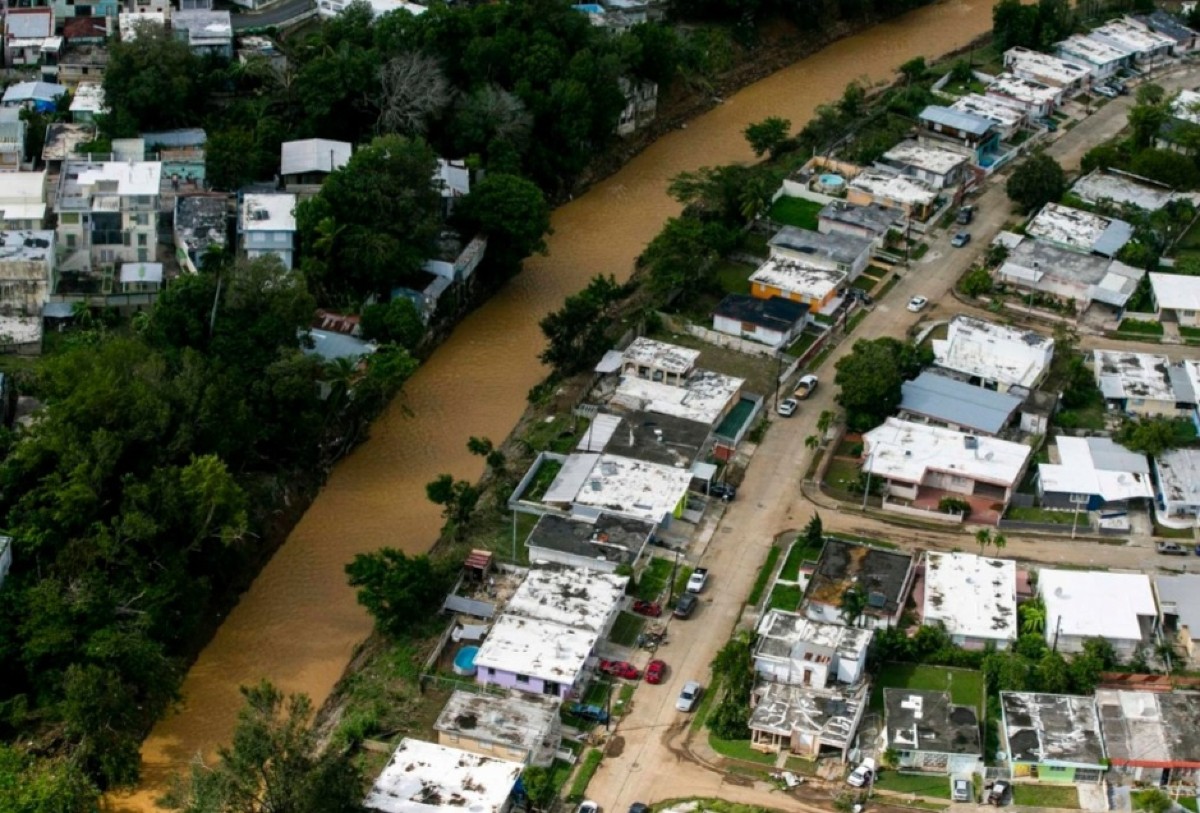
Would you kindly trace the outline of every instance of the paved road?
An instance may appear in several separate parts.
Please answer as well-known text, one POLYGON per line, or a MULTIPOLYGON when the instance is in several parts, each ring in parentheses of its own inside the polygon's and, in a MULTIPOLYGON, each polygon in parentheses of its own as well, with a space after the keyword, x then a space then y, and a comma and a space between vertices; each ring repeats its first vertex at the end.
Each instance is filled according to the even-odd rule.
POLYGON ((257 12, 232 14, 232 24, 235 31, 242 31, 281 25, 315 8, 315 0, 284 0, 257 12))
MULTIPOLYGON (((753 456, 736 501, 729 505, 719 523, 702 531, 695 553, 712 573, 711 585, 693 619, 670 622, 670 644, 659 651, 670 667, 667 682, 658 686, 640 685, 629 714, 618 725, 610 752, 588 790, 606 813, 621 813, 634 801, 652 802, 687 796, 715 796, 739 802, 806 811, 822 808, 819 793, 803 804, 760 783, 732 777, 716 769, 703 732, 688 737, 689 716, 675 711, 674 701, 685 680, 707 681, 709 665, 742 617, 743 605, 774 537, 785 530, 801 528, 818 509, 826 529, 881 537, 907 548, 970 548, 973 542, 959 532, 912 531, 851 512, 815 505, 802 492, 798 484, 812 456, 804 438, 817 433, 816 422, 821 410, 836 409, 831 378, 834 365, 853 345, 848 341, 837 348, 823 366, 826 382, 792 419, 776 420, 753 456)), ((860 325, 853 338, 904 337, 920 318, 945 318, 965 308, 946 293, 976 255, 1013 215, 1000 178, 994 179, 978 199, 979 212, 971 229, 975 241, 969 249, 952 249, 945 234, 933 240, 929 251, 860 325), (904 304, 916 293, 940 304, 921 316, 907 311, 904 304)), ((1010 536, 1005 556, 1037 562, 1068 562, 1108 568, 1142 568, 1157 558, 1147 540, 1127 545, 1014 536, 1010 536)), ((1117 133, 1124 125, 1130 99, 1117 99, 1059 138, 1047 151, 1071 170, 1089 147, 1117 133)), ((1159 82, 1170 90, 1194 82, 1200 69, 1190 68, 1183 74, 1159 82)), ((1195 348, 1172 348, 1172 354, 1199 356, 1195 348)), ((1102 346, 1106 340, 1089 337, 1087 345, 1102 346)))

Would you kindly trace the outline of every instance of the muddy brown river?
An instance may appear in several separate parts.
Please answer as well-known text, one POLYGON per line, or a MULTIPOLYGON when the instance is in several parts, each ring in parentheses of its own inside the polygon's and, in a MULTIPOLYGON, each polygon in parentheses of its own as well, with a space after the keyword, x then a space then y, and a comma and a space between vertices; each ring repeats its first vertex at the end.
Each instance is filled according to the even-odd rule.
POLYGON ((634 259, 679 206, 665 193, 669 179, 683 170, 753 158, 741 132, 747 124, 774 114, 788 118, 798 127, 818 105, 838 98, 846 83, 858 79, 870 84, 890 79, 897 66, 916 56, 934 57, 961 46, 990 28, 992 0, 947 0, 841 41, 740 91, 720 106, 657 141, 618 172, 554 213, 548 256, 535 258, 508 286, 464 321, 408 383, 403 394, 374 425, 369 439, 336 466, 327 485, 198 658, 182 685, 183 705, 156 726, 142 748, 144 783, 139 793, 111 801, 118 810, 149 811, 170 774, 183 768, 198 754, 208 755, 230 738, 240 703, 238 686, 267 678, 286 692, 305 692, 320 706, 335 685, 356 646, 370 632, 370 620, 347 585, 342 567, 356 554, 388 545, 423 553, 435 541, 441 522, 438 508, 426 500, 425 484, 444 471, 471 481, 480 475, 483 462, 465 451, 468 436, 505 437, 525 409, 527 391, 546 374, 537 358, 543 344, 537 321, 598 273, 627 278, 634 259))

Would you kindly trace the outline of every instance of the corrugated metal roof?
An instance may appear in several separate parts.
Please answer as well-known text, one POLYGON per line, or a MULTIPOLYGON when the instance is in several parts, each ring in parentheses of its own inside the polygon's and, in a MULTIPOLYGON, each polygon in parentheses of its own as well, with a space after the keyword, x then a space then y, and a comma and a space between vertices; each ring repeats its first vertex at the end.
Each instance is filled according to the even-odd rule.
POLYGON ((581 437, 576 449, 580 452, 602 452, 623 419, 619 416, 606 413, 598 413, 593 419, 586 433, 581 437))
POLYGON ((920 113, 920 119, 977 135, 985 135, 992 126, 992 121, 984 117, 943 106, 929 105, 920 113))
POLYGON ((986 389, 935 373, 924 372, 916 380, 905 382, 902 386, 901 410, 928 417, 935 420, 995 435, 1005 426, 1022 401, 1019 397, 986 389))
POLYGON ((1122 247, 1132 239, 1134 233, 1132 225, 1122 220, 1113 219, 1093 244, 1092 249, 1095 253, 1110 257, 1116 256, 1122 247))
POLYGON ((575 454, 570 456, 564 461, 560 470, 543 497, 542 502, 549 503, 570 503, 574 501, 601 457, 597 454, 575 454))

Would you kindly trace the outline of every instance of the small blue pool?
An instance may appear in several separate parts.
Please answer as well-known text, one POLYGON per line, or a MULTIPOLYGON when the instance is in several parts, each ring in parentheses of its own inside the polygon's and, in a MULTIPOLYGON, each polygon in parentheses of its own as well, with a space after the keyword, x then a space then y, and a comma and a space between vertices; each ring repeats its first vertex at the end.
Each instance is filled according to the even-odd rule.
POLYGON ((832 174, 822 174, 820 177, 820 183, 825 186, 830 187, 839 187, 844 185, 845 181, 840 175, 832 174))
POLYGON ((467 646, 460 650, 454 659, 454 663, 453 667, 456 674, 467 676, 473 676, 476 672, 475 660, 479 648, 475 646, 467 646))

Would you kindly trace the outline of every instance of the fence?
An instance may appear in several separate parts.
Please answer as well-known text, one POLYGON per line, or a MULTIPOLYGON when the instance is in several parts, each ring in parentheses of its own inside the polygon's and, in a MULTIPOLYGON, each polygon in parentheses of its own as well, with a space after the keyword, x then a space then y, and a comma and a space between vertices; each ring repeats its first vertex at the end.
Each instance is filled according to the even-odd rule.
POLYGON ((888 501, 885 496, 881 503, 883 510, 929 520, 950 524, 962 524, 965 516, 958 514, 946 513, 929 509, 918 508, 888 501))
MULTIPOLYGON (((998 529, 1009 531, 1029 531, 1045 533, 1070 535, 1072 525, 1057 523, 1045 523, 1029 521, 1010 520, 1001 518, 997 524, 998 529)), ((1095 528, 1090 521, 1081 515, 1080 522, 1075 527, 1075 534, 1091 535, 1095 533, 1095 528)))
MULTIPOLYGON (((687 333, 706 342, 724 348, 751 355, 773 357, 778 353, 777 349, 768 345, 717 331, 687 322, 685 326, 681 326, 687 333)), ((664 323, 668 317, 664 316, 664 323)))

